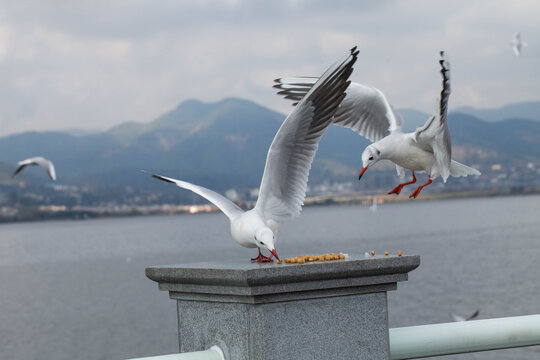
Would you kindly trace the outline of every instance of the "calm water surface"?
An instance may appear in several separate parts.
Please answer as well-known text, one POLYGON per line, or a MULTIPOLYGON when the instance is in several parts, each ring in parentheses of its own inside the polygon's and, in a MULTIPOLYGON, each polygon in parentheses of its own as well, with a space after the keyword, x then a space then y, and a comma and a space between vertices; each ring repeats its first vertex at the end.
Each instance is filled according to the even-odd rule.
MULTIPOLYGON (((175 305, 166 292, 157 291, 157 285, 144 276, 144 268, 149 265, 190 262, 233 257, 247 258, 255 255, 254 249, 242 249, 230 239, 227 217, 217 213, 209 214, 15 224, 0 225, 0 359, 121 359, 177 352, 175 305)), ((396 327, 450 321, 449 312, 467 315, 480 308, 480 318, 540 314, 540 196, 529 196, 383 204, 373 214, 364 206, 320 207, 306 208, 300 217, 286 224, 280 234, 277 247, 281 256, 338 251, 350 253, 363 253, 370 250, 420 254, 422 265, 410 274, 408 282, 400 283, 397 290, 389 293, 390 327, 396 327)), ((445 359, 540 359, 540 347, 451 356, 445 359)))

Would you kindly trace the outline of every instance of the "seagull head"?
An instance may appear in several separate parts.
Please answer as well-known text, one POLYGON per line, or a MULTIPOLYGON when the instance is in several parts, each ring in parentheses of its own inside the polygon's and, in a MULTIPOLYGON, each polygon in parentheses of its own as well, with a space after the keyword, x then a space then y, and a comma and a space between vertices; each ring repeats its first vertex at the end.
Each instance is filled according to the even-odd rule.
POLYGON ((279 258, 275 249, 274 240, 274 234, 271 229, 265 226, 258 231, 255 236, 255 241, 258 247, 267 249, 271 253, 272 253, 275 258, 279 260, 279 258))
POLYGON ((372 145, 371 145, 366 148, 362 154, 362 160, 363 166, 360 172, 359 177, 359 181, 363 175, 368 168, 370 166, 374 164, 378 161, 380 160, 380 151, 372 145))

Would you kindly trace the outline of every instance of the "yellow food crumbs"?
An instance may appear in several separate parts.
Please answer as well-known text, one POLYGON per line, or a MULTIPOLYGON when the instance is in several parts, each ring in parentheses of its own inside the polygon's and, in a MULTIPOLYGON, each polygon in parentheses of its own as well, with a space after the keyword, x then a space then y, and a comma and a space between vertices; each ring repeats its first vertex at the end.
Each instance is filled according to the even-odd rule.
POLYGON ((384 253, 385 256, 388 256, 389 254, 388 250, 387 252, 386 250, 384 253))
POLYGON ((398 251, 397 254, 398 256, 402 256, 402 251, 398 251))
POLYGON ((345 259, 345 255, 343 254, 330 253, 326 253, 322 255, 310 255, 302 256, 304 255, 299 255, 295 257, 284 258, 285 263, 301 263, 319 261, 329 261, 336 260, 345 259))
POLYGON ((375 255, 375 251, 373 249, 371 252, 372 257, 373 256, 375 255))

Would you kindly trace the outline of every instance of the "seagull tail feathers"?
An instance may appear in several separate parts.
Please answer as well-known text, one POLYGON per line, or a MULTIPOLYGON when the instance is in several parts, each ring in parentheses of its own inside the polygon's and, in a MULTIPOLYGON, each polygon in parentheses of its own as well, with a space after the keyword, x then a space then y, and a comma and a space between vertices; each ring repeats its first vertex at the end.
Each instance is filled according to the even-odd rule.
POLYGON ((452 160, 450 166, 450 175, 454 177, 459 177, 471 175, 475 175, 477 176, 481 175, 480 171, 477 170, 471 167, 469 167, 456 161, 452 160))

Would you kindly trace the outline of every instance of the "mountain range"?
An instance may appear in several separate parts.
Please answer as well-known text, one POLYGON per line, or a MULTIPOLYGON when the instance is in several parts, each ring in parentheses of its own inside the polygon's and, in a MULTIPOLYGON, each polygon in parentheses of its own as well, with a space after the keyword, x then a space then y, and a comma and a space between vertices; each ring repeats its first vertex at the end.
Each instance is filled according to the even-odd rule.
MULTIPOLYGON (((231 188, 246 189, 258 187, 263 171, 267 150, 276 132, 284 119, 284 115, 243 99, 229 98, 215 103, 205 103, 195 100, 185 101, 171 111, 148 123, 125 123, 103 132, 76 135, 72 132, 27 132, 0 138, 0 184, 14 184, 11 175, 17 161, 31 156, 40 155, 53 160, 57 169, 58 182, 62 184, 101 188, 109 186, 152 189, 163 189, 164 184, 150 178, 139 171, 146 170, 189 181, 221 191, 231 188)), ((457 160, 476 167, 486 175, 495 164, 508 164, 513 167, 540 167, 540 118, 522 118, 531 109, 540 106, 539 102, 510 105, 501 109, 483 110, 463 108, 448 115, 453 145, 453 157, 457 160)), ((355 181, 361 166, 361 153, 369 141, 347 129, 331 126, 323 137, 310 176, 310 184, 355 181)), ((380 163, 380 173, 392 177, 384 182, 376 171, 362 179, 364 188, 397 183, 393 167, 380 163)), ((423 124, 429 116, 416 110, 404 109, 399 111, 405 119, 405 129, 411 130, 423 124)), ((48 180, 42 169, 28 169, 19 176, 30 183, 41 183, 48 180)))

